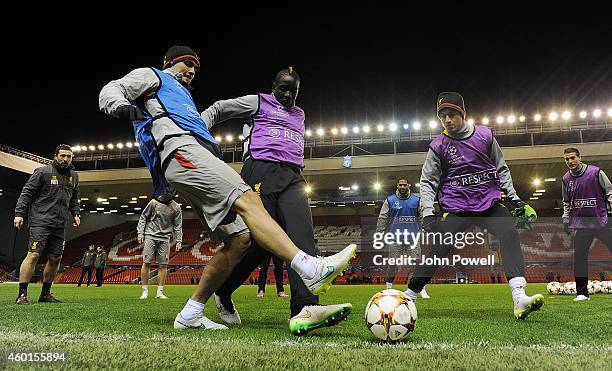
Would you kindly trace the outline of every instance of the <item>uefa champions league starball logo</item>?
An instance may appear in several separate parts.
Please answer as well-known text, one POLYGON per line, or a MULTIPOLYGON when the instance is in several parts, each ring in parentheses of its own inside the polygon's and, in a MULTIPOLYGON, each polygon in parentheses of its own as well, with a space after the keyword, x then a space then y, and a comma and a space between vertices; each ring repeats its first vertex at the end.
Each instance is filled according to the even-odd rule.
POLYGON ((452 156, 454 156, 455 155, 457 151, 455 146, 451 145, 448 149, 448 153, 452 156))
POLYGON ((276 138, 280 137, 280 131, 277 129, 270 129, 269 131, 269 135, 272 137, 276 138))
POLYGON ((452 180, 451 182, 451 186, 453 187, 457 187, 459 186, 459 182, 456 180, 452 180))

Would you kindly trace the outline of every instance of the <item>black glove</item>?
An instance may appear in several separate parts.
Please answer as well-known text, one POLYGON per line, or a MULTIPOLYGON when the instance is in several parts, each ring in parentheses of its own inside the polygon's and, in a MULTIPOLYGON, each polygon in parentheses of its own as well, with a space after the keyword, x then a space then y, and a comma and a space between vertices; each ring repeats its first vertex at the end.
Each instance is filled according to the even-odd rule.
POLYGON ((565 232, 567 235, 571 235, 571 232, 569 227, 569 223, 563 223, 563 228, 565 232))
POLYGON ((115 116, 119 118, 128 120, 132 121, 137 120, 144 120, 146 117, 141 111, 138 107, 131 105, 123 105, 116 108, 115 112, 115 116))
POLYGON ((424 216, 422 224, 422 229, 427 232, 432 232, 435 227, 437 223, 437 217, 435 214, 433 215, 424 216))

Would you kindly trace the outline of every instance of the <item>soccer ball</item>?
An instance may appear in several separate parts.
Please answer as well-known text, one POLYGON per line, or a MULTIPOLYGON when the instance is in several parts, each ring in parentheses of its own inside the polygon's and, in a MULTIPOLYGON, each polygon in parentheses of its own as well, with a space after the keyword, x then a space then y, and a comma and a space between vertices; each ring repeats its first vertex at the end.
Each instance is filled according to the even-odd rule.
POLYGON ((612 293, 612 281, 602 281, 601 284, 601 291, 599 292, 608 294, 612 293))
POLYGON ((602 292, 602 290, 601 281, 595 280, 593 282, 592 280, 593 292, 594 293, 598 293, 602 292))
POLYGON ((558 295, 561 293, 562 289, 561 284, 558 282, 550 282, 549 284, 548 282, 547 289, 548 293, 552 295, 558 295))
POLYGON ((366 307, 365 314, 366 325, 373 335, 382 340, 389 342, 393 342, 401 340, 414 330, 417 318, 417 310, 415 305, 403 292, 392 289, 388 289, 377 293, 371 298, 366 307))
POLYGON ((566 282, 563 286, 563 293, 567 295, 571 295, 576 294, 576 283, 574 282, 566 282))
POLYGON ((587 290, 589 294, 593 294, 598 291, 595 290, 594 281, 589 280, 587 284, 587 290))

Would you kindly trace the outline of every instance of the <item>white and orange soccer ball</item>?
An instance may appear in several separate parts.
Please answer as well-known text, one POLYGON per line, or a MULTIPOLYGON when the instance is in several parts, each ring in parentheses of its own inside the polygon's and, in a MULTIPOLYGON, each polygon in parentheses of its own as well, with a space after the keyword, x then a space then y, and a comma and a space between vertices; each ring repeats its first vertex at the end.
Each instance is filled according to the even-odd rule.
POLYGON ((612 281, 602 281, 601 284, 601 293, 609 294, 612 293, 612 281))
POLYGON ((371 298, 366 307, 365 314, 366 325, 373 335, 382 340, 389 342, 395 342, 404 338, 414 330, 417 318, 417 310, 415 304, 403 292, 392 289, 387 289, 377 293, 371 298))
POLYGON ((549 282, 547 285, 547 290, 549 294, 554 295, 559 295, 562 291, 562 287, 560 283, 558 282, 549 282))

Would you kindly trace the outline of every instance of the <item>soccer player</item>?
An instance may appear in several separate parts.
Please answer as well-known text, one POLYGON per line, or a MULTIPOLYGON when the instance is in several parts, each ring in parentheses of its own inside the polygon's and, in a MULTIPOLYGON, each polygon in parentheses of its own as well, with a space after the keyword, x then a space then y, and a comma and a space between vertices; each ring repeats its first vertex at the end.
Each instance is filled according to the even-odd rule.
MULTIPOLYGON (((420 197, 411 193, 410 188, 411 186, 406 179, 400 178, 396 185, 396 191, 386 198, 381 208, 377 222, 376 233, 391 233, 395 235, 398 230, 402 235, 405 231, 417 237, 420 230, 418 221, 419 213, 420 197)), ((420 245, 412 246, 405 244, 398 245, 394 243, 387 246, 389 254, 389 258, 397 259, 404 255, 410 256, 416 258, 420 257, 420 245)), ((391 290, 398 268, 396 264, 391 264, 387 267, 386 282, 386 288, 391 290)), ((424 287, 419 294, 424 298, 430 298, 424 287)))
POLYGON ((107 256, 107 254, 101 244, 97 246, 97 247, 94 265, 96 272, 96 287, 101 287, 103 283, 105 265, 107 256))
POLYGON ((224 325, 215 323, 203 315, 204 304, 226 279, 233 268, 242 258, 250 245, 251 237, 267 250, 280 257, 298 273, 308 289, 316 294, 326 291, 333 281, 348 264, 356 249, 356 245, 351 244, 334 256, 321 258, 310 255, 298 249, 284 232, 265 210, 260 199, 232 168, 222 161, 220 147, 210 133, 206 123, 199 114, 189 91, 191 83, 200 67, 200 61, 197 55, 191 48, 184 46, 173 46, 165 54, 162 70, 154 68, 141 68, 134 70, 121 79, 109 82, 100 92, 99 106, 102 111, 114 117, 132 120, 139 145, 139 150, 153 178, 155 189, 154 198, 162 202, 170 200, 178 190, 191 205, 214 240, 224 241, 224 248, 215 254, 203 271, 198 287, 181 312, 177 314, 174 324, 175 328, 227 329, 224 325))
POLYGON ((170 249, 169 243, 173 233, 175 240, 175 251, 180 251, 182 244, 182 212, 180 207, 173 199, 163 202, 152 199, 141 213, 137 227, 137 231, 138 235, 137 239, 139 244, 144 243, 143 250, 143 263, 141 269, 141 273, 142 293, 140 299, 148 299, 149 267, 154 257, 158 265, 157 286, 156 298, 163 299, 167 299, 163 292, 166 275, 170 249))
POLYGON ((95 244, 90 244, 85 252, 81 261, 82 267, 81 275, 78 282, 77 287, 81 287, 84 278, 87 273, 87 287, 89 287, 91 280, 94 262, 96 255, 95 248, 95 244))
MULTIPOLYGON (((543 295, 527 296, 525 292, 524 263, 517 231, 510 213, 501 203, 501 193, 505 192, 507 200, 512 204, 516 215, 523 218, 537 218, 535 211, 519 198, 514 188, 509 170, 504 160, 502 152, 489 127, 469 125, 465 119, 466 112, 463 97, 456 92, 446 92, 439 95, 437 101, 437 114, 445 130, 431 142, 422 171, 420 182, 421 209, 423 217, 422 228, 429 232, 433 231, 441 234, 463 232, 472 225, 478 225, 496 236, 500 240, 501 252, 505 273, 510 285, 514 304, 514 314, 517 319, 525 319, 531 312, 539 309, 543 304, 543 295), (434 210, 434 202, 437 197, 442 215, 437 215, 434 210)), ((437 268, 435 265, 419 265, 409 284, 406 293, 412 300, 416 300, 417 295, 430 280, 437 268)), ((444 258, 453 246, 434 238, 435 243, 427 258, 444 258)))
POLYGON ((25 215, 29 213, 29 248, 26 256, 21 264, 19 276, 19 292, 15 304, 30 304, 27 293, 27 289, 38 260, 41 254, 47 254, 47 261, 43 274, 43 288, 38 301, 45 303, 62 303, 51 294, 50 290, 62 257, 65 243, 65 233, 66 215, 72 215, 73 225, 77 229, 80 225, 80 210, 78 198, 78 176, 72 165, 73 153, 71 147, 65 144, 56 146, 53 163, 36 169, 25 185, 17 202, 15 210, 14 225, 18 230, 22 227, 25 215))
MULTIPOLYGON (((298 247, 308 254, 315 255, 319 253, 315 243, 312 217, 305 188, 306 183, 301 171, 304 166, 303 148, 305 128, 304 124, 305 116, 304 111, 296 105, 300 84, 299 74, 290 66, 278 72, 273 82, 271 94, 264 93, 216 102, 202 113, 202 118, 210 126, 232 119, 245 119, 246 123, 243 129, 244 141, 244 164, 240 174, 245 182, 259 194, 266 210, 298 247)), ((352 305, 347 304, 320 306, 318 297, 307 288, 294 266, 287 266, 291 292, 290 309, 290 330, 293 334, 302 335, 316 328, 334 325, 349 315, 352 305)), ((221 318, 228 323, 237 324, 241 323, 239 315, 231 300, 232 294, 259 264, 269 261, 270 254, 258 243, 253 243, 246 256, 233 271, 229 278, 217 292, 215 297, 221 318)))
POLYGON ((562 192, 564 210, 562 215, 564 229, 568 235, 572 235, 571 230, 576 231, 573 235, 574 257, 574 271, 577 295, 574 301, 580 301, 591 300, 587 289, 588 281, 588 252, 593 241, 596 237, 605 244, 612 253, 612 233, 609 220, 612 216, 612 184, 604 171, 595 165, 582 163, 579 150, 575 148, 565 148, 564 153, 564 159, 569 171, 563 175, 562 192))
MULTIPOLYGON (((279 258, 275 256, 272 256, 272 261, 274 268, 274 272, 275 280, 277 291, 277 296, 282 297, 289 297, 284 290, 283 281, 283 261, 279 258)), ((258 283, 258 290, 257 297, 262 298, 265 296, 265 291, 267 280, 267 275, 269 268, 270 263, 270 259, 268 257, 260 266, 259 276, 258 283)))

